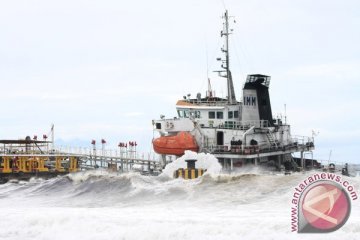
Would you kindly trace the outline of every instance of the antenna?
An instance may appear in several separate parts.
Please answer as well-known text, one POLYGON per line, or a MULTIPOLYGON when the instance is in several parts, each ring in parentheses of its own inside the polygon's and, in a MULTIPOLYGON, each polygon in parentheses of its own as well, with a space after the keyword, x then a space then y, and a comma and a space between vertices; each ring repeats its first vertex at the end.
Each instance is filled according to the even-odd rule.
POLYGON ((210 78, 208 78, 208 88, 207 97, 211 99, 213 96, 213 91, 212 90, 210 78))
POLYGON ((222 62, 221 67, 225 70, 214 71, 218 72, 219 76, 227 79, 227 99, 230 104, 234 104, 236 101, 235 93, 230 68, 229 46, 229 35, 231 34, 229 31, 229 21, 228 11, 226 10, 223 17, 225 20, 223 24, 223 29, 221 32, 221 37, 225 36, 224 42, 224 46, 221 50, 225 55, 225 59, 217 58, 217 60, 222 62), (224 73, 226 74, 221 74, 224 73))
POLYGON ((284 104, 285 118, 285 125, 287 125, 287 117, 286 108, 286 104, 284 104))

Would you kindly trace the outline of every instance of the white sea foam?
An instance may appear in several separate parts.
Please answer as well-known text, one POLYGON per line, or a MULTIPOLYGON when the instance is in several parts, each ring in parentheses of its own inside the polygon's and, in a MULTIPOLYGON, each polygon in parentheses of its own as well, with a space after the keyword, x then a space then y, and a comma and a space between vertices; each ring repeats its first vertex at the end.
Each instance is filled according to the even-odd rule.
POLYGON ((192 159, 196 159, 196 168, 201 168, 206 169, 206 173, 212 175, 216 175, 220 173, 222 168, 218 161, 218 159, 213 156, 214 155, 203 153, 197 153, 190 151, 185 151, 185 154, 171 163, 166 166, 163 172, 163 174, 167 176, 172 178, 175 171, 180 168, 186 168, 187 164, 185 160, 192 159))
MULTIPOLYGON (((0 239, 34 239, 39 240, 80 239, 84 240, 121 239, 137 240, 146 239, 226 239, 324 239, 328 240, 349 239, 360 239, 360 200, 352 201, 352 211, 348 222, 338 231, 327 234, 301 234, 291 233, 290 222, 290 203, 294 189, 309 174, 294 174, 289 176, 264 174, 256 169, 247 169, 232 175, 218 174, 220 170, 219 165, 210 163, 215 159, 211 155, 187 153, 187 155, 165 169, 167 176, 150 177, 134 173, 118 174, 105 171, 94 171, 77 173, 48 180, 33 180, 29 182, 0 184, 0 208, 2 219, 1 224, 0 239), (201 178, 189 181, 171 178, 174 168, 185 167, 183 160, 191 157, 198 159, 197 167, 207 168, 209 173, 201 178)), ((360 177, 346 179, 360 192, 360 177)))

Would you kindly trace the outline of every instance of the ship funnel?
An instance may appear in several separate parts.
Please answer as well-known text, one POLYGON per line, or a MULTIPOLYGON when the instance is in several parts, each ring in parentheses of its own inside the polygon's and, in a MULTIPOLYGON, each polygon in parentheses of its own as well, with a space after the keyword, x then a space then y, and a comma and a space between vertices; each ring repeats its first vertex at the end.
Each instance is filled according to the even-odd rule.
POLYGON ((257 127, 265 126, 266 125, 273 126, 273 122, 271 106, 270 100, 269 93, 270 76, 263 75, 257 74, 248 75, 243 90, 243 96, 242 117, 242 121, 254 121, 258 122, 257 127))

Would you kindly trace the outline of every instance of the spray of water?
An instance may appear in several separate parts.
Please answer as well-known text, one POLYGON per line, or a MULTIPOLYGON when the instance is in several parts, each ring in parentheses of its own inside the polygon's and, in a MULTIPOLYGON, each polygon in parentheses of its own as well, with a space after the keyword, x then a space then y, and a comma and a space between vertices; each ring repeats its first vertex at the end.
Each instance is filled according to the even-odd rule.
MULTIPOLYGON (((119 174, 100 170, 76 173, 48 180, 34 179, 28 182, 12 182, 0 185, 0 208, 3 218, 0 239, 150 239, 320 239, 324 235, 308 235, 290 234, 290 203, 294 187, 308 175, 300 173, 287 176, 264 173, 261 169, 249 168, 230 174, 223 173, 217 159, 209 154, 186 152, 185 156, 178 159, 166 167, 162 175, 156 177, 144 176, 138 173, 129 173, 119 174), (173 179, 173 171, 181 167, 186 167, 185 159, 197 159, 196 167, 207 169, 205 176, 193 180, 173 179)), ((360 234, 360 204, 354 201, 350 218, 343 228, 325 236, 327 240, 336 239, 357 239, 360 234)), ((358 192, 360 188, 360 177, 348 178, 358 192)))
POLYGON ((187 164, 184 160, 192 159, 196 159, 196 167, 199 168, 206 169, 206 173, 212 175, 216 175, 220 174, 222 168, 218 161, 219 160, 212 155, 210 154, 201 153, 197 153, 190 151, 185 151, 185 154, 171 163, 166 166, 163 172, 163 174, 171 178, 173 177, 173 174, 177 169, 182 168, 186 168, 187 164))

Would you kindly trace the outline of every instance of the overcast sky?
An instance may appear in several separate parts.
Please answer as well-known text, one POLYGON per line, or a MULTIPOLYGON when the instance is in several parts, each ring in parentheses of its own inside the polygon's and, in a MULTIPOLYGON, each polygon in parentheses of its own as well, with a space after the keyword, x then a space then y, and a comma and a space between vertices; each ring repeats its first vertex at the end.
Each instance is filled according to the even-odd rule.
POLYGON ((332 150, 332 161, 347 162, 359 162, 358 151, 360 144, 360 96, 360 2, 356 0, 292 0, 260 0, 250 1, 228 0, 187 0, 177 1, 155 0, 151 1, 139 0, 126 1, 96 0, 30 1, 0 1, 0 71, 1 95, 0 138, 21 138, 27 135, 41 134, 49 132, 51 124, 55 123, 56 135, 59 143, 90 145, 91 139, 105 138, 108 142, 108 148, 115 148, 120 141, 137 140, 142 151, 150 151, 153 134, 151 120, 159 118, 160 113, 170 118, 175 116, 175 102, 186 94, 206 93, 208 75, 219 97, 226 97, 226 82, 211 71, 220 69, 215 58, 221 56, 219 50, 222 44, 219 32, 222 26, 221 16, 226 7, 237 22, 231 25, 235 32, 231 37, 231 65, 237 98, 241 98, 241 89, 247 74, 256 73, 271 75, 270 91, 274 115, 283 114, 286 103, 288 120, 292 127, 293 134, 311 136, 311 130, 319 131, 316 141, 315 158, 328 159, 332 150))

